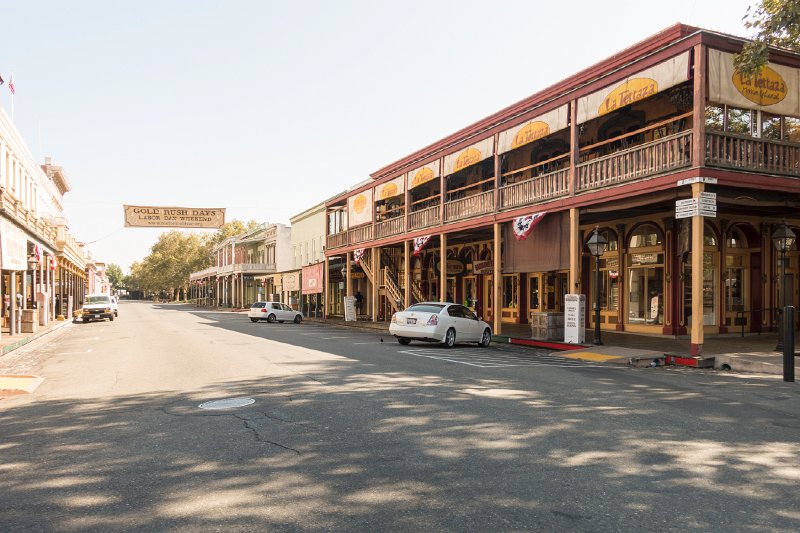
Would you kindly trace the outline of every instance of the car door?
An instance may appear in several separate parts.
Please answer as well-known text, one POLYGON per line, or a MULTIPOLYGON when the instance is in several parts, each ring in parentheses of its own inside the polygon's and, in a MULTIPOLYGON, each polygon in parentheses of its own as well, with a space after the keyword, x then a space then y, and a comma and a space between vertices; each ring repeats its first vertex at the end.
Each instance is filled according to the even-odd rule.
POLYGON ((450 325, 455 328, 457 341, 465 341, 470 340, 470 335, 468 326, 465 322, 464 315, 460 305, 452 305, 447 308, 447 312, 450 318, 449 319, 450 325))
POLYGON ((284 320, 288 320, 289 321, 293 320, 295 315, 295 311, 289 306, 286 304, 281 304, 283 312, 284 312, 284 320))
POLYGON ((271 311, 275 316, 277 321, 278 320, 285 320, 283 313, 285 313, 283 311, 280 303, 275 302, 271 304, 271 311))
POLYGON ((465 319, 469 324, 470 329, 472 338, 476 341, 478 341, 481 339, 483 331, 483 327, 481 323, 476 316, 469 308, 461 306, 463 314, 465 319))

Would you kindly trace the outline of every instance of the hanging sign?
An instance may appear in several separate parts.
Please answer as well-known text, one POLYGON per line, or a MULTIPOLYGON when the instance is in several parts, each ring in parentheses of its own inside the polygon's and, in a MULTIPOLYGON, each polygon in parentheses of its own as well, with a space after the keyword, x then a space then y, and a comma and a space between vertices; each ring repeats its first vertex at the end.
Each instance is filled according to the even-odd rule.
POLYGON ((498 153, 504 153, 530 143, 566 128, 568 125, 568 106, 565 104, 560 107, 545 113, 527 122, 514 127, 500 133, 498 143, 498 153))
POLYGON ((306 266, 302 268, 302 295, 323 293, 323 263, 317 263, 317 264, 306 266))
POLYGON ((482 260, 480 261, 474 261, 472 264, 472 270, 473 274, 492 274, 494 270, 494 264, 492 260, 482 260))
POLYGON ((409 173, 407 178, 408 182, 408 188, 409 190, 423 184, 433 180, 439 177, 439 161, 437 160, 415 170, 409 173))
POLYGON ((578 99, 577 110, 577 123, 580 124, 592 119, 606 114, 649 97, 688 80, 689 72, 689 51, 639 72, 615 84, 578 99))
POLYGON ((540 212, 529 215, 516 217, 513 222, 513 230, 517 240, 525 240, 530 233, 541 220, 547 212, 540 212))
POLYGON ((23 271, 27 270, 27 240, 26 236, 17 226, 5 219, 0 219, 0 267, 5 270, 23 271))
POLYGON ((733 54, 711 49, 708 51, 709 87, 708 99, 717 103, 765 111, 775 114, 791 115, 796 116, 800 115, 800 69, 769 63, 753 76, 743 76, 735 70, 733 54))
POLYGON ((446 176, 478 163, 483 160, 493 155, 494 143, 494 137, 489 137, 457 153, 448 155, 444 159, 444 174, 446 176))
POLYGON ((405 179, 404 175, 375 187, 375 202, 389 199, 404 193, 405 179))
POLYGON ((373 191, 370 189, 348 198, 348 223, 350 228, 372 222, 373 206, 372 197, 373 199, 373 191))
POLYGON ((413 255, 418 256, 422 249, 427 243, 431 239, 432 235, 427 235, 425 236, 418 237, 413 240, 413 255))
POLYGON ((353 259, 355 263, 355 264, 359 264, 360 261, 363 257, 366 251, 366 248, 358 248, 360 249, 355 249, 353 252, 353 259))

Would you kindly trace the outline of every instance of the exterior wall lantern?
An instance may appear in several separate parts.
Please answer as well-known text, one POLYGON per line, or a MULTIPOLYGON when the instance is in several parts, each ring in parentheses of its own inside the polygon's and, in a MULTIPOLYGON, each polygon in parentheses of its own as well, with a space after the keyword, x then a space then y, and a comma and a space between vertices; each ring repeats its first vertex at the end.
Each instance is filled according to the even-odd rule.
POLYGON ((600 258, 606 250, 608 243, 607 239, 599 233, 599 226, 596 226, 593 234, 586 244, 591 255, 595 257, 595 278, 596 284, 595 305, 594 309, 595 313, 595 328, 593 344, 602 346, 600 322, 600 300, 601 294, 600 279, 600 258))

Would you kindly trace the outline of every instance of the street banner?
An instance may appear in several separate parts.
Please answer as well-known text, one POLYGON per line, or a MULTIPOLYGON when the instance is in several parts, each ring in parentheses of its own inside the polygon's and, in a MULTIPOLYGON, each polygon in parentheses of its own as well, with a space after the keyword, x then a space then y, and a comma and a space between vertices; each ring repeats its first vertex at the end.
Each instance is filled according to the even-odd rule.
POLYGON ((427 243, 431 239, 432 235, 427 235, 425 236, 418 237, 413 240, 413 255, 418 256, 422 249, 427 243))
POLYGON ((24 271, 27 270, 27 236, 16 225, 5 219, 0 219, 0 267, 4 270, 24 271))
POLYGON ((529 215, 516 217, 513 222, 513 228, 515 236, 517 240, 525 240, 530 233, 541 220, 547 212, 540 212, 529 215))
POLYGON ((125 227, 157 227, 180 228, 220 228, 225 222, 225 208, 194 208, 172 207, 136 206, 124 205, 125 227))

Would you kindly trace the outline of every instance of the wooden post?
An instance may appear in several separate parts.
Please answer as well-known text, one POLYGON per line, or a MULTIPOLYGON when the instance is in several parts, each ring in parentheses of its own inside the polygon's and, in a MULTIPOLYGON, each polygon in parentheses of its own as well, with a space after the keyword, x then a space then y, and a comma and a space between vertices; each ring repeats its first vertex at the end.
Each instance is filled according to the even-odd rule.
POLYGON ((351 252, 347 252, 345 255, 346 269, 346 296, 353 296, 352 288, 351 271, 351 252))
POLYGON ((580 269, 582 253, 582 243, 580 242, 579 221, 579 210, 576 208, 571 208, 569 212, 570 222, 569 228, 570 232, 570 260, 569 293, 579 293, 580 279, 580 269))
POLYGON ((9 326, 10 336, 14 336, 18 332, 16 327, 17 323, 17 314, 21 311, 17 308, 16 287, 16 271, 11 271, 10 278, 9 296, 10 296, 9 326))
POLYGON ((447 302, 446 295, 447 276, 446 272, 447 260, 447 235, 443 232, 440 236, 440 263, 439 268, 440 274, 439 289, 441 302, 447 302))
POLYGON ((502 314, 501 307, 502 274, 501 267, 502 240, 500 223, 494 222, 494 229, 493 268, 493 300, 492 304, 493 310, 493 333, 497 335, 501 334, 501 318, 502 314))
POLYGON ((578 177, 577 174, 577 164, 579 161, 580 150, 579 141, 579 131, 577 123, 577 100, 573 100, 569 102, 570 124, 570 146, 569 169, 568 196, 574 196, 577 188, 578 177))
MULTIPOLYGON (((691 355, 701 355, 704 341, 703 320, 703 291, 704 227, 704 216, 697 215, 692 217, 692 252, 691 256, 692 270, 692 314, 691 327, 692 325, 690 351, 691 355)), ((693 183, 692 188, 693 198, 698 198, 704 189, 704 183, 693 183)))
POLYGON ((373 276, 372 293, 372 321, 377 323, 378 315, 377 311, 378 307, 379 297, 378 293, 379 289, 380 259, 380 247, 373 247, 371 253, 371 259, 373 276))
POLYGON ((410 256, 410 246, 408 240, 404 240, 403 244, 404 246, 404 300, 403 304, 405 309, 410 306, 411 290, 410 256))
POLYGON ((706 74, 707 70, 706 53, 706 47, 698 43, 694 48, 694 71, 693 88, 694 92, 693 121, 692 134, 693 138, 692 151, 692 167, 698 168, 704 165, 705 161, 705 116, 706 94, 706 74))
MULTIPOLYGON (((323 305, 323 320, 327 320, 327 311, 330 299, 328 278, 329 276, 329 259, 326 255, 324 258, 324 269, 322 283, 323 281, 323 296, 324 300, 323 305)), ((319 295, 316 296, 319 298, 319 295)))

